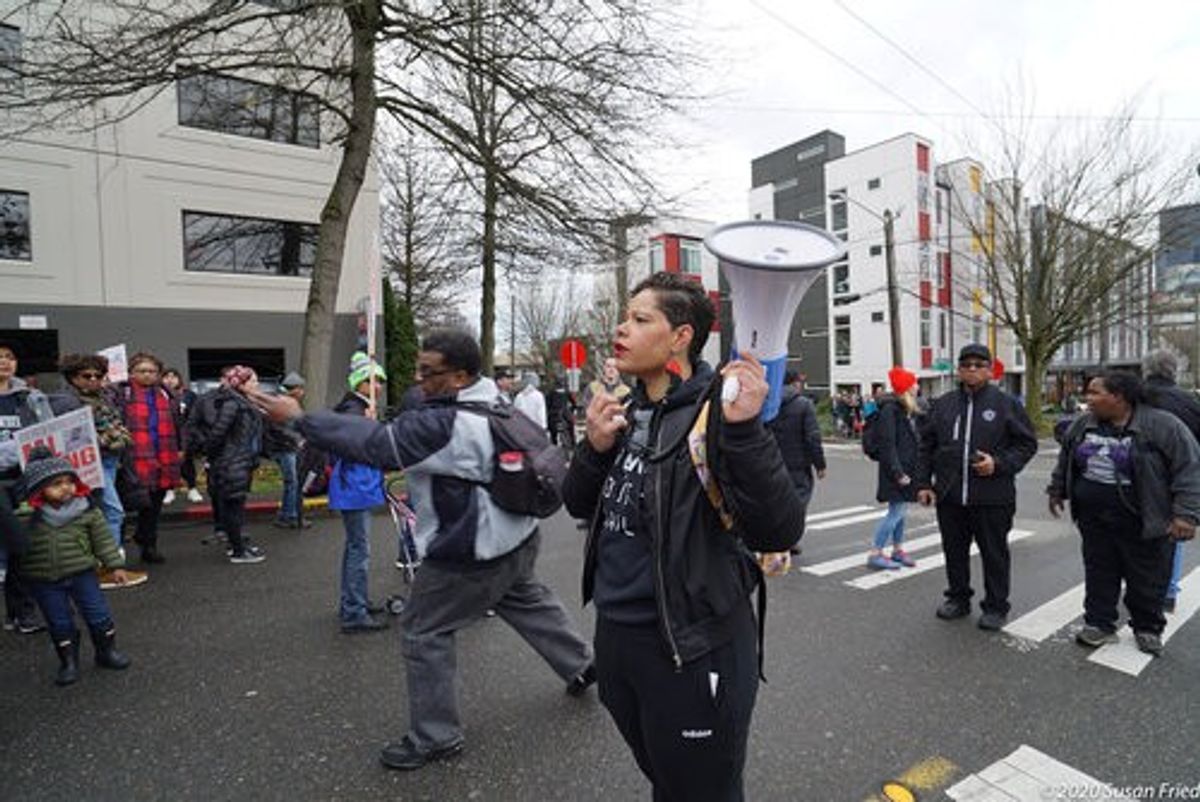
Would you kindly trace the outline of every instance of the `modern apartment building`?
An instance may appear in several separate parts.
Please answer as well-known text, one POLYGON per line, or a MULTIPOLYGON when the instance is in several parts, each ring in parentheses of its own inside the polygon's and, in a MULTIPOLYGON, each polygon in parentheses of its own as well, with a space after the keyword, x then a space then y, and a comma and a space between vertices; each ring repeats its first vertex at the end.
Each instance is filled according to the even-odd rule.
MULTIPOLYGON (((824 167, 827 162, 841 158, 845 151, 844 137, 832 131, 825 130, 751 161, 752 187, 749 194, 749 211, 752 219, 800 221, 821 228, 828 228, 825 174, 824 167)), ((789 334, 789 368, 805 374, 808 389, 819 394, 827 394, 830 386, 830 320, 827 300, 830 280, 828 272, 811 286, 798 309, 789 334)), ((723 321, 723 349, 727 354, 732 323, 727 316, 723 321)))
MULTIPOLYGON (((619 264, 597 276, 593 289, 593 302, 607 312, 618 308, 621 299, 641 281, 655 272, 678 273, 700 283, 718 308, 721 304, 718 286, 718 266, 716 257, 703 247, 703 239, 715 226, 711 221, 680 217, 639 218, 613 225, 619 239, 619 264)), ((722 321, 719 314, 702 354, 703 358, 715 368, 725 353, 722 344, 722 321)), ((608 313, 615 327, 616 311, 608 313)))
MULTIPOLYGON (((0 141, 0 333, 23 342, 22 374, 41 374, 49 382, 60 353, 96 350, 124 342, 129 351, 151 350, 192 380, 213 378, 222 364, 244 362, 276 376, 298 367, 305 307, 315 258, 317 222, 342 154, 314 97, 230 76, 197 73, 159 94, 130 116, 81 135, 45 131, 0 141)), ((331 386, 338 389, 359 335, 359 303, 367 295, 369 263, 377 257, 378 183, 371 170, 352 214, 338 299, 331 386)), ((20 30, 8 26, 3 36, 19 40, 20 30)))

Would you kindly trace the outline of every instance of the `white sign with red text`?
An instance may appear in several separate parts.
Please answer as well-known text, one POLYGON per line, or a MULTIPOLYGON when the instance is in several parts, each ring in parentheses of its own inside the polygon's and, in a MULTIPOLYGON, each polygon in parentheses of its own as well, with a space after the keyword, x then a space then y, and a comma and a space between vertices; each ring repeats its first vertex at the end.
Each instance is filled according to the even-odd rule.
POLYGON ((38 445, 45 445, 57 456, 65 457, 72 465, 82 482, 93 489, 102 488, 105 483, 99 447, 91 407, 86 406, 47 421, 22 428, 14 435, 18 445, 20 466, 24 469, 30 452, 38 445))

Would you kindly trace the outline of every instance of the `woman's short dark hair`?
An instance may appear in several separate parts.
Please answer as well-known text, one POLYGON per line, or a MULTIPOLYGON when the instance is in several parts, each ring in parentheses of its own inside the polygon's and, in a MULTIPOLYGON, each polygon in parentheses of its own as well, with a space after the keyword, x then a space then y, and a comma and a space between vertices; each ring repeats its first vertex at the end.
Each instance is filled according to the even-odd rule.
POLYGON ((716 318, 713 303, 699 282, 686 278, 680 274, 660 272, 653 274, 636 285, 630 295, 635 296, 644 290, 654 290, 657 306, 674 328, 688 323, 693 329, 693 336, 689 349, 689 360, 693 363, 698 361, 716 318))
POLYGON ((1107 370, 1097 376, 1109 393, 1120 397, 1130 405, 1134 405, 1141 401, 1143 396, 1142 381, 1137 375, 1129 371, 1119 370, 1107 370))
POLYGON ((108 368, 108 361, 106 357, 96 354, 67 354, 61 357, 59 364, 60 374, 69 381, 74 377, 85 370, 92 369, 98 371, 102 376, 107 374, 108 368))
POLYGON ((421 341, 421 350, 440 353, 446 366, 452 369, 465 371, 471 377, 477 376, 481 368, 482 360, 481 351, 477 342, 471 334, 464 330, 456 328, 438 328, 430 331, 421 341))

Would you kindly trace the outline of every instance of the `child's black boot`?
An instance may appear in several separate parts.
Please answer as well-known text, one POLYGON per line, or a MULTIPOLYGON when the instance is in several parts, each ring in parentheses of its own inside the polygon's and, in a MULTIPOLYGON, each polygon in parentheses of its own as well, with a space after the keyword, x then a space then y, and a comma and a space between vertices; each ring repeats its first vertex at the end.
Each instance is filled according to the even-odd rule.
POLYGON ((115 629, 110 627, 106 629, 91 629, 90 633, 95 647, 95 663, 101 667, 116 670, 122 670, 128 667, 131 661, 126 655, 118 651, 115 647, 115 629))
POLYGON ((78 660, 80 646, 78 633, 66 639, 57 639, 53 642, 60 662, 60 666, 55 679, 56 685, 63 686, 73 684, 78 680, 79 674, 78 660))

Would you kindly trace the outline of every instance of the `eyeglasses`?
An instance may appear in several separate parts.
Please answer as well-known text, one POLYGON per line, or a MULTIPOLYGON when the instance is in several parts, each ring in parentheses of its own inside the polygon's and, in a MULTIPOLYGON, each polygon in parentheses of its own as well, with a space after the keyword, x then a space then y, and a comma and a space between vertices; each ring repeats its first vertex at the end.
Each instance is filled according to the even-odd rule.
POLYGON ((89 380, 98 380, 103 378, 104 374, 92 371, 84 371, 76 374, 78 378, 89 380))
POLYGON ((986 369, 990 367, 990 363, 979 361, 965 361, 959 363, 959 369, 978 370, 986 369))

